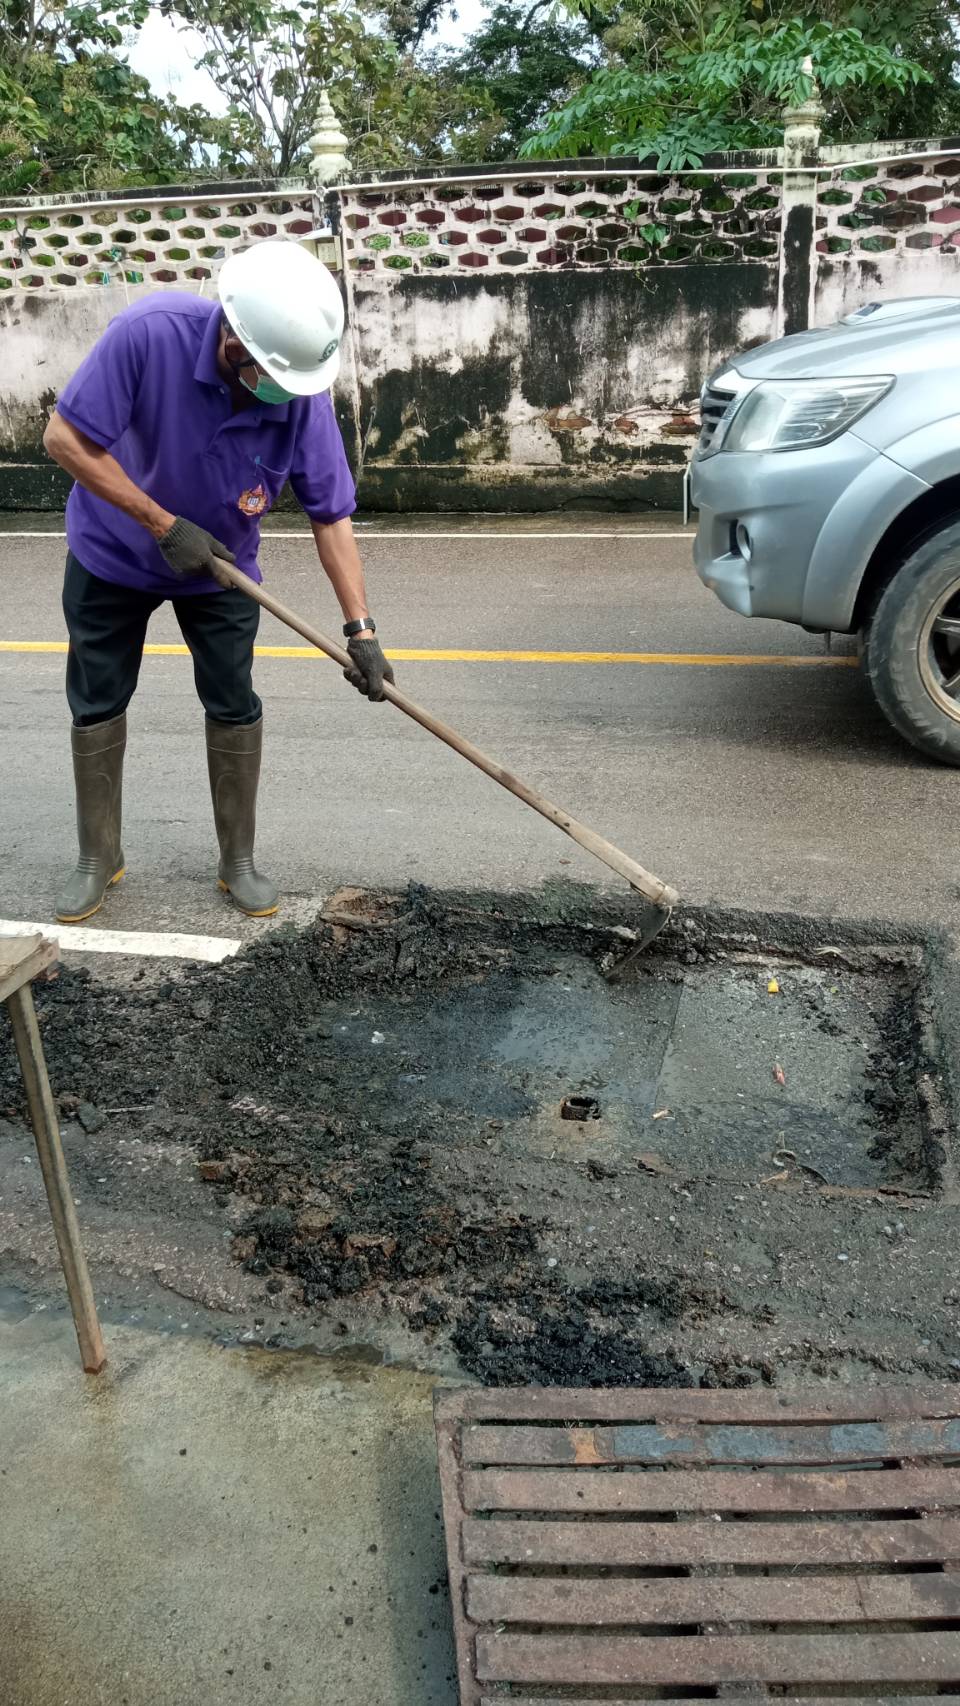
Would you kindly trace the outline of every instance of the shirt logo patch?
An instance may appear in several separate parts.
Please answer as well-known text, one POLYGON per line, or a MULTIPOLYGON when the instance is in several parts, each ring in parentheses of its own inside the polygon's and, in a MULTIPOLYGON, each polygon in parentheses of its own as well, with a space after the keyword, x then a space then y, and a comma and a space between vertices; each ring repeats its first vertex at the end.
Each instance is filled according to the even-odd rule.
POLYGON ((269 506, 269 498, 261 483, 253 488, 249 488, 242 492, 238 500, 238 509, 246 516, 256 517, 264 513, 269 506))

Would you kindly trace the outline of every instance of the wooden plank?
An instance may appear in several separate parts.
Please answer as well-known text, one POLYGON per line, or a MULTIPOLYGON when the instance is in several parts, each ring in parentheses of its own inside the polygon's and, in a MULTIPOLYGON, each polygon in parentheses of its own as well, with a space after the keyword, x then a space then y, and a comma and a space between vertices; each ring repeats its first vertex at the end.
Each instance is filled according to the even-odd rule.
MULTIPOLYGON (((482 1695, 478 1706, 637 1706, 636 1694, 630 1698, 604 1696, 602 1700, 594 1698, 573 1697, 566 1693, 561 1697, 538 1694, 534 1697, 498 1694, 482 1695)), ((944 1693, 935 1696, 898 1694, 890 1696, 872 1695, 860 1698, 842 1695, 842 1706, 930 1706, 934 1698, 939 1706, 960 1706, 960 1693, 944 1693)), ((838 1696, 827 1697, 778 1695, 775 1706, 838 1706, 838 1696)), ((723 1697, 724 1706, 759 1706, 756 1694, 739 1697, 726 1692, 723 1697)), ((702 1695, 685 1701, 685 1697, 671 1692, 669 1699, 672 1706, 702 1706, 702 1695)))
POLYGON ((797 1685, 812 1683, 924 1683, 960 1681, 960 1633, 851 1635, 847 1634, 738 1637, 664 1638, 638 1636, 548 1635, 480 1633, 476 1642, 477 1674, 481 1682, 514 1682, 544 1684, 694 1686, 757 1683, 797 1685))
POLYGON ((32 990, 28 982, 6 998, 6 1006, 11 1022, 47 1197, 77 1334, 83 1368, 88 1373, 99 1374, 106 1364, 106 1355, 78 1225, 76 1207, 63 1152, 56 1109, 47 1072, 32 990))
POLYGON ((746 1623, 866 1623, 892 1620, 917 1621, 960 1617, 960 1575, 925 1573, 899 1576, 829 1576, 781 1578, 740 1577, 658 1580, 480 1576, 467 1578, 466 1613, 474 1624, 495 1623, 611 1626, 746 1623))
POLYGON ((960 1469, 928 1468, 832 1473, 821 1471, 777 1472, 714 1471, 592 1469, 584 1474, 561 1468, 466 1470, 462 1476, 463 1503, 467 1511, 527 1511, 592 1513, 684 1510, 694 1512, 796 1512, 886 1510, 951 1510, 960 1506, 960 1469))
POLYGON ((882 1460, 960 1457, 960 1419, 840 1423, 828 1426, 790 1427, 722 1425, 646 1424, 569 1428, 522 1425, 469 1425, 462 1432, 461 1458, 465 1466, 658 1464, 707 1465, 794 1464, 798 1465, 860 1463, 882 1460))
POLYGON ((436 1434, 451 1601, 452 1605, 460 1706, 477 1706, 479 1691, 474 1671, 471 1632, 463 1615, 466 1575, 461 1553, 460 1536, 464 1513, 460 1497, 460 1479, 458 1453, 458 1438, 459 1426, 454 1420, 437 1418, 436 1434))
POLYGON ((22 935, 0 935, 0 977, 7 975, 33 953, 42 941, 42 933, 38 931, 32 934, 22 935))
POLYGON ((952 1383, 932 1383, 832 1390, 824 1386, 787 1393, 769 1388, 739 1390, 661 1389, 469 1388, 438 1392, 435 1399, 436 1416, 456 1421, 500 1421, 525 1420, 576 1423, 620 1422, 757 1423, 782 1423, 790 1420, 818 1423, 948 1417, 960 1415, 960 1389, 952 1383))
POLYGON ((0 1002, 6 1001, 20 989, 30 982, 59 957, 58 943, 36 935, 18 937, 6 936, 0 937, 0 1002))
POLYGON ((463 1561, 469 1566, 492 1564, 664 1567, 728 1564, 770 1566, 902 1563, 960 1561, 960 1519, 933 1517, 925 1519, 860 1522, 748 1523, 692 1520, 673 1523, 529 1521, 467 1518, 462 1526, 463 1561))

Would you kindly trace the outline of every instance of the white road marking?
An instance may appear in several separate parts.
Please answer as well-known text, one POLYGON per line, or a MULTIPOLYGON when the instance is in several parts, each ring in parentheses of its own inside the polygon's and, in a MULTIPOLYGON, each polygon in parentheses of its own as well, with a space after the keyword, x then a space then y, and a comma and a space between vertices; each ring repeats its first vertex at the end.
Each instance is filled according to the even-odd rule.
POLYGON ((56 939, 63 951, 124 954, 145 957, 177 958, 212 963, 217 963, 237 953, 242 945, 241 940, 172 932, 152 932, 118 931, 65 925, 53 922, 28 922, 0 919, 0 936, 22 936, 40 933, 48 939, 56 939))
MULTIPOLYGON (((491 529, 483 530, 417 531, 410 530, 378 531, 368 530, 361 524, 356 524, 357 537, 383 539, 404 538, 421 540, 440 539, 507 539, 511 540, 540 539, 560 540, 595 539, 641 540, 646 539, 687 539, 693 542, 694 532, 681 530, 657 531, 635 529, 625 530, 593 530, 571 531, 524 530, 512 531, 491 529)), ((303 537, 298 532, 264 532, 263 539, 303 537)))
MULTIPOLYGON (((376 531, 361 524, 356 524, 357 537, 365 539, 392 540, 410 539, 419 541, 467 539, 471 540, 496 539, 516 541, 530 539, 562 541, 569 540, 653 540, 684 539, 692 542, 695 536, 692 531, 599 530, 593 531, 524 531, 476 530, 427 531, 401 530, 376 531)), ((5 539, 66 539, 64 531, 27 530, 21 531, 2 529, 0 533, 0 543, 5 539)), ((269 530, 262 535, 262 543, 267 545, 272 539, 309 541, 313 536, 300 530, 269 530)))

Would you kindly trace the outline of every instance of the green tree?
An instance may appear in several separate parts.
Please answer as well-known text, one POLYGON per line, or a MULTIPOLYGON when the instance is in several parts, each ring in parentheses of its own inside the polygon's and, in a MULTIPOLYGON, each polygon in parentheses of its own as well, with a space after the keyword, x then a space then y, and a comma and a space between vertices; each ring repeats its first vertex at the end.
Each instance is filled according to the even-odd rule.
POLYGON ((580 21, 563 22, 555 17, 553 0, 535 0, 523 9, 504 3, 495 4, 479 28, 458 48, 426 47, 406 51, 390 32, 397 56, 391 61, 386 43, 380 62, 368 61, 349 85, 337 85, 331 92, 350 140, 351 157, 359 170, 370 171, 467 161, 481 162, 515 158, 525 135, 588 65, 592 47, 589 29, 580 21))
POLYGON ((376 79, 392 72, 398 60, 398 49, 379 28, 374 0, 159 0, 159 10, 200 34, 206 45, 198 63, 207 70, 228 100, 223 161, 229 168, 248 167, 263 175, 287 175, 304 162, 308 140, 316 126, 318 100, 325 87, 336 100, 338 86, 356 79, 376 79))
POLYGON ((554 105, 599 58, 596 39, 583 18, 559 16, 555 0, 536 0, 525 6, 500 1, 451 61, 449 68, 460 83, 482 93, 487 107, 486 122, 472 136, 468 128, 456 141, 459 158, 477 158, 493 160, 516 158, 526 135, 543 121, 554 105))
MULTIPOLYGON (((795 16, 796 1, 748 0, 746 6, 726 0, 571 0, 572 7, 591 22, 603 42, 605 61, 528 139, 522 152, 530 156, 655 154, 666 168, 695 164, 710 150, 774 145, 781 137, 783 104, 805 100, 812 88, 803 67, 808 55, 826 107, 825 135, 838 139, 907 135, 921 113, 932 122, 936 79, 930 68, 933 30, 930 12, 918 2, 888 15, 883 30, 872 20, 868 31, 850 20, 850 7, 834 3, 834 15, 795 16)), ((948 63, 947 89, 956 92, 948 30, 938 38, 948 63)))
POLYGON ((285 175, 304 168, 309 139, 316 127, 320 95, 326 90, 348 137, 350 156, 357 170, 382 170, 440 160, 450 154, 452 136, 472 100, 446 68, 441 54, 422 45, 449 0, 159 0, 160 11, 201 34, 205 45, 200 61, 229 101, 221 163, 229 169, 251 169, 262 176, 285 175))
POLYGON ((483 87, 465 83, 438 52, 401 52, 395 44, 384 44, 380 63, 368 63, 349 83, 335 86, 330 92, 349 142, 349 155, 359 173, 375 173, 401 168, 418 169, 466 158, 461 144, 470 137, 467 153, 472 159, 484 156, 471 151, 487 133, 494 134, 500 123, 492 103, 483 87))
POLYGON ((411 51, 419 47, 423 40, 435 30, 444 13, 452 10, 453 0, 384 0, 383 10, 387 31, 402 51, 411 51))
POLYGON ((91 5, 46 5, 43 0, 0 0, 0 191, 7 193, 175 180, 201 161, 204 144, 215 140, 215 130, 205 114, 153 95, 146 80, 132 71, 119 55, 125 29, 138 27, 147 14, 147 0, 136 0, 107 15, 91 5))

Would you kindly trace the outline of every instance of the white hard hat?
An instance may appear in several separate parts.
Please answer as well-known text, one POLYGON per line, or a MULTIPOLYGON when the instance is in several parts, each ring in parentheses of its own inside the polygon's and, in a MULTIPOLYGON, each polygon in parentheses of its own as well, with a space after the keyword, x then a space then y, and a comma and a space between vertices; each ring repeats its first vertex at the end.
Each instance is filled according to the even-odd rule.
POLYGON ((225 316, 256 362, 279 385, 296 396, 314 395, 330 389, 340 368, 339 348, 344 326, 344 309, 339 287, 326 265, 294 241, 266 240, 226 259, 218 276, 218 293, 225 316))

